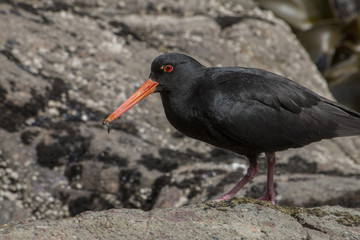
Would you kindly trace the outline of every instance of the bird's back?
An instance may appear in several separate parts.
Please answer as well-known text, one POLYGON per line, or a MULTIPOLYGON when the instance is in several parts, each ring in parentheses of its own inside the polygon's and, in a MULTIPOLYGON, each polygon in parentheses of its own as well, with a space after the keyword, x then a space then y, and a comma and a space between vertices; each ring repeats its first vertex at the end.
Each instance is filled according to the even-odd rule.
MULTIPOLYGON (((210 119, 212 128, 234 140, 248 148, 252 148, 256 151, 263 152, 271 152, 300 147, 319 140, 336 137, 358 135, 360 134, 360 113, 335 102, 322 97, 308 89, 283 77, 260 69, 238 68, 209 68, 208 78, 213 84, 205 102, 211 102, 204 114, 210 119)), ((207 89, 210 84, 206 84, 207 89)))

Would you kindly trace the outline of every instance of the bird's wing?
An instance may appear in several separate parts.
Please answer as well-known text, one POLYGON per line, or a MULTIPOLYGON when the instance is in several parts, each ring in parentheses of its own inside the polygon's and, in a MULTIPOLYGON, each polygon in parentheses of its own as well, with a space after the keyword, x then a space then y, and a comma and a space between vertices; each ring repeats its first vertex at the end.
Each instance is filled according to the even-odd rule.
POLYGON ((259 69, 247 68, 228 68, 234 71, 221 71, 220 76, 216 78, 216 83, 220 88, 226 89, 226 92, 231 92, 235 98, 241 98, 260 102, 277 110, 281 108, 285 109, 291 112, 297 113, 301 112, 301 108, 308 108, 318 103, 321 97, 308 89, 286 78, 276 74, 259 69))
POLYGON ((334 114, 328 114, 332 111, 339 115, 343 114, 344 111, 339 108, 339 105, 329 100, 324 103, 323 98, 302 86, 283 77, 263 70, 255 69, 241 69, 237 68, 232 71, 222 71, 219 73, 215 73, 216 76, 211 96, 210 104, 207 110, 209 120, 213 128, 231 138, 244 145, 253 146, 262 151, 270 152, 299 147, 324 138, 331 138, 337 136, 338 120, 333 118, 334 114), (328 103, 332 103, 331 107, 328 103))

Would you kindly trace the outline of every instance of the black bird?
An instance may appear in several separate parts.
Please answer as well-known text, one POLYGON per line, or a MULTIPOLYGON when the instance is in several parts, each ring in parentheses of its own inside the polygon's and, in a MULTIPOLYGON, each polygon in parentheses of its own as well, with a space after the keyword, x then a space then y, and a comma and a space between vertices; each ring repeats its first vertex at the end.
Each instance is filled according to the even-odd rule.
POLYGON ((215 200, 220 201, 229 199, 254 177, 258 171, 257 157, 264 152, 266 156, 268 169, 267 174, 267 185, 265 193, 258 199, 274 202, 275 197, 273 177, 275 161, 275 152, 285 150, 289 148, 298 148, 316 141, 337 137, 360 135, 360 113, 333 101, 327 99, 296 83, 282 76, 260 69, 236 67, 206 67, 187 55, 175 53, 159 55, 152 63, 150 76, 146 83, 106 119, 102 122, 109 127, 111 122, 123 114, 145 97, 154 92, 160 92, 166 116, 170 123, 179 131, 188 136, 208 143, 217 147, 227 149, 247 157, 250 165, 245 176, 228 193, 215 200))

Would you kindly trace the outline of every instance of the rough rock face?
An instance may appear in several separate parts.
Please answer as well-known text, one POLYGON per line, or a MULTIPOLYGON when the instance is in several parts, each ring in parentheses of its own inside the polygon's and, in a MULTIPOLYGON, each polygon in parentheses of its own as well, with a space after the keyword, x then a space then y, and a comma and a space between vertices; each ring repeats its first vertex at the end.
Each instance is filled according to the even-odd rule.
MULTIPOLYGON (((233 65, 263 68, 290 78, 327 97, 331 97, 324 81, 311 63, 307 54, 291 32, 288 26, 269 12, 261 10, 251 0, 213 1, 203 0, 151 1, 133 0, 126 1, 96 0, 90 1, 84 0, 44 1, 9 0, 0 2, 0 224, 32 217, 51 219, 73 216, 84 211, 114 208, 139 208, 143 210, 172 207, 204 202, 227 191, 243 175, 248 163, 244 158, 183 136, 172 128, 165 118, 159 96, 150 96, 113 125, 109 135, 100 122, 141 85, 147 78, 152 59, 164 52, 183 52, 191 55, 207 66, 233 65)), ((360 137, 325 140, 300 149, 293 149, 279 153, 275 176, 278 205, 317 206, 327 204, 348 207, 360 207, 360 137)), ((259 197, 265 186, 266 164, 261 160, 261 173, 238 196, 259 197)), ((124 213, 135 214, 140 212, 123 210, 124 213)), ((76 220, 63 220, 69 223, 76 220)))
POLYGON ((0 229, 3 239, 81 239, 192 239, 266 239, 270 240, 287 239, 344 239, 355 240, 360 238, 359 226, 360 222, 360 210, 346 209, 341 207, 299 208, 286 208, 274 206, 264 206, 237 199, 233 199, 227 203, 215 204, 209 203, 177 208, 157 209, 147 212, 131 209, 111 210, 99 212, 87 212, 76 217, 59 220, 45 220, 25 222, 15 225, 6 225, 0 229))

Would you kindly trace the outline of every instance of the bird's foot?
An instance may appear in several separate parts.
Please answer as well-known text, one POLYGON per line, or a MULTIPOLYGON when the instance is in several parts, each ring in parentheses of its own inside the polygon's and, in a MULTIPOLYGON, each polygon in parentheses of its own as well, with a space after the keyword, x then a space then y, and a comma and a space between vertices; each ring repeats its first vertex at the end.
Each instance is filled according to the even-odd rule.
POLYGON ((228 192, 220 197, 214 200, 214 201, 219 202, 228 200, 232 197, 244 186, 256 175, 259 170, 259 168, 257 164, 256 158, 255 158, 250 161, 250 165, 245 176, 228 192))
POLYGON ((215 202, 219 202, 228 200, 234 195, 230 194, 226 194, 214 200, 215 202))
POLYGON ((257 199, 257 200, 264 201, 268 201, 272 202, 273 205, 275 205, 275 194, 265 193, 262 197, 258 198, 257 199))

